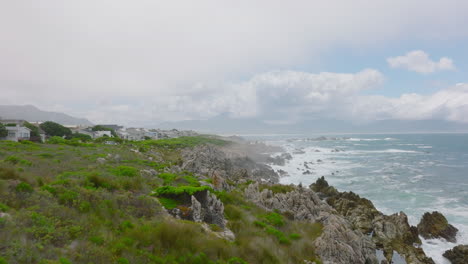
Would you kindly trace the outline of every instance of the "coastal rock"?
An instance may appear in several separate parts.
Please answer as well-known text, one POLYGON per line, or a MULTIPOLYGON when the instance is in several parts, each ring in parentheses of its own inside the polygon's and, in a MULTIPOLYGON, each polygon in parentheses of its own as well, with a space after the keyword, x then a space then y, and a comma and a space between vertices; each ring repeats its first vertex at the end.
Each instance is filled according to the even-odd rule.
POLYGON ((442 255, 446 258, 449 259, 452 264, 464 264, 468 263, 468 245, 459 245, 450 250, 448 250, 442 255))
POLYGON ((182 153, 182 158, 183 162, 181 166, 181 170, 187 170, 199 175, 216 175, 225 179, 236 181, 242 179, 251 179, 275 183, 279 182, 279 175, 267 165, 257 163, 250 158, 245 156, 229 156, 224 152, 218 148, 206 145, 202 145, 191 150, 187 150, 182 153))
POLYGON ((297 188, 292 191, 285 193, 274 193, 268 189, 264 189, 260 192, 258 183, 250 184, 245 190, 245 197, 258 205, 268 210, 276 210, 291 215, 292 219, 300 221, 318 222, 323 225, 323 230, 321 235, 315 242, 316 251, 324 263, 377 263, 377 259, 375 255, 375 246, 369 237, 363 234, 358 230, 353 230, 349 222, 326 203, 319 198, 316 193, 309 189, 297 188))
POLYGON ((204 191, 194 194, 191 198, 191 204, 190 208, 191 214, 191 220, 197 222, 204 222, 209 224, 213 224, 217 225, 222 228, 225 228, 226 224, 226 221, 224 217, 224 206, 222 202, 218 200, 216 196, 208 191, 204 191))
POLYGON ((388 216, 383 214, 376 209, 370 200, 363 198, 352 192, 338 192, 334 187, 330 186, 323 176, 309 187, 318 193, 319 197, 326 200, 329 205, 335 209, 351 223, 353 228, 358 230, 366 234, 372 234, 372 239, 379 249, 382 249, 388 262, 391 263, 394 250, 403 256, 408 263, 425 263, 430 264, 434 263, 431 259, 427 257, 420 247, 421 242, 418 236, 418 231, 416 227, 409 225, 407 216, 402 212, 388 216))
POLYGON ((192 217, 194 222, 202 222, 203 218, 202 213, 202 207, 200 202, 193 196, 191 196, 191 203, 192 203, 190 208, 192 211, 192 217))
POLYGON ((420 235, 426 239, 439 238, 443 238, 450 242, 455 243, 456 241, 456 236, 458 229, 448 223, 447 219, 439 212, 435 211, 431 213, 426 212, 423 216, 420 222, 417 226, 420 235))

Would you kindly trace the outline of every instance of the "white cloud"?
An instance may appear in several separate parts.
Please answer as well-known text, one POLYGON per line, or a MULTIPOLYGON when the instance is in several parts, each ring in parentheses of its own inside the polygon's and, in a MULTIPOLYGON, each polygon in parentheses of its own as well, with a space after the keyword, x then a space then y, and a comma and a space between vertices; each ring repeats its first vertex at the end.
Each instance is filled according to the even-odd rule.
POLYGON ((401 68, 420 73, 425 73, 423 74, 432 73, 437 71, 452 70, 456 70, 452 60, 446 57, 442 57, 438 62, 430 59, 428 54, 421 50, 416 50, 409 52, 403 56, 392 57, 387 59, 388 64, 393 68, 401 68))
MULTIPOLYGON (((383 78, 379 72, 372 70, 346 74, 287 71, 269 72, 273 69, 295 69, 305 65, 318 69, 323 64, 319 55, 332 51, 337 47, 371 49, 376 46, 387 47, 412 35, 423 41, 457 40, 468 36, 468 31, 459 29, 468 24, 468 1, 449 0, 341 1, 337 0, 323 1, 295 0, 286 4, 278 0, 238 1, 164 1, 142 0, 137 3, 123 0, 81 1, 50 0, 46 1, 4 1, 0 10, 0 104, 33 104, 45 110, 66 109, 68 113, 87 117, 96 122, 115 122, 127 124, 152 124, 160 121, 205 118, 227 113, 234 117, 263 117, 271 122, 296 121, 311 115, 347 116, 360 107, 351 103, 362 97, 361 92, 379 86, 383 78)), ((447 59, 437 62, 438 68, 449 68, 451 64, 447 59)))

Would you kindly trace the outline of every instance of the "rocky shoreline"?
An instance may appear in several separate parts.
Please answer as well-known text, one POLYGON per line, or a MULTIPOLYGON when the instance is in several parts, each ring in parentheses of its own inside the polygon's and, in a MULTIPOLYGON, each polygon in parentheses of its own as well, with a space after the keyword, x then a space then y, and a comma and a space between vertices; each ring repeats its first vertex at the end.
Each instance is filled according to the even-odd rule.
MULTIPOLYGON (((314 246, 323 263, 391 263, 394 255, 398 255, 405 259, 406 263, 423 264, 431 264, 435 262, 426 255, 421 247, 420 235, 426 238, 441 238, 455 242, 457 229, 449 224, 442 214, 435 212, 425 214, 417 227, 409 225, 405 212, 386 215, 376 209, 372 202, 352 192, 339 192, 322 177, 310 186, 297 186, 291 185, 289 191, 285 193, 276 193, 264 186, 278 186, 280 175, 264 163, 257 162, 252 158, 261 156, 251 145, 247 148, 236 147, 237 150, 242 149, 249 151, 240 152, 218 147, 204 145, 183 153, 183 162, 178 169, 190 171, 200 176, 206 175, 213 182, 208 185, 216 190, 228 191, 240 184, 246 185, 243 195, 250 201, 264 209, 281 213, 296 221, 304 221, 323 224, 323 233, 315 242, 314 246), (378 257, 378 251, 383 252, 383 259, 378 257)), ((193 216, 191 220, 199 222, 203 221, 199 215, 205 215, 209 219, 218 219, 222 217, 222 203, 219 201, 209 202, 213 205, 203 205, 199 198, 192 196, 192 207, 197 208, 198 213, 193 216)), ((443 255, 450 259, 460 259, 462 255, 466 258, 466 248, 458 248, 443 255)), ((285 154, 271 158, 263 158, 263 162, 272 162, 281 164, 289 158, 285 154)), ((226 230, 227 238, 232 239, 230 230, 226 230)), ((452 263, 468 263, 456 261, 452 263)), ((211 197, 208 192, 207 197, 211 197)))

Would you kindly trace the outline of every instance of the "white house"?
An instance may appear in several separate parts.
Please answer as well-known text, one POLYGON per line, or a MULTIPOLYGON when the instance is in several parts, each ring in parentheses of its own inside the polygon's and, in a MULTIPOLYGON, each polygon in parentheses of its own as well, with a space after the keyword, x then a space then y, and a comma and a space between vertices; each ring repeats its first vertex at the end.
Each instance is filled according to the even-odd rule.
POLYGON ((19 142, 17 141, 21 140, 29 140, 31 131, 30 129, 19 125, 15 125, 17 126, 6 126, 5 128, 7 129, 8 133, 7 137, 3 139, 19 142))

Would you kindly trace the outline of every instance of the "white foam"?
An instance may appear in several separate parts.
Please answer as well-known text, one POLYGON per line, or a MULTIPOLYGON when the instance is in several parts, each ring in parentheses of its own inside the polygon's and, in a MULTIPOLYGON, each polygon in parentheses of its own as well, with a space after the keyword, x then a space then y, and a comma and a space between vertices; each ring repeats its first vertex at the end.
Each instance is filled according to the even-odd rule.
POLYGON ((416 148, 423 149, 430 149, 434 147, 430 146, 419 146, 416 148))

